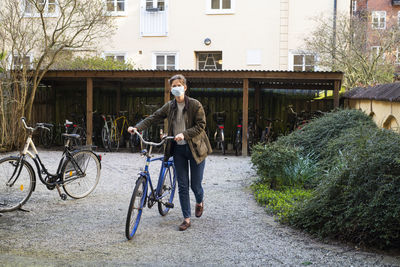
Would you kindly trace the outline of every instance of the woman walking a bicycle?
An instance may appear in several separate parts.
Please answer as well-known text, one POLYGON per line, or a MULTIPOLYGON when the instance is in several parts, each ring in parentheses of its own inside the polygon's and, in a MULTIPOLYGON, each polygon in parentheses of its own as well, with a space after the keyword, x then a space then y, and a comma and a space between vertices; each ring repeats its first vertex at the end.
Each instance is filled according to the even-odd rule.
POLYGON ((204 191, 202 186, 202 182, 205 165, 205 159, 212 151, 210 143, 205 131, 206 123, 205 113, 202 104, 198 101, 192 98, 188 97, 185 93, 187 89, 186 78, 182 75, 178 74, 169 79, 169 83, 174 99, 165 104, 151 115, 133 127, 129 127, 128 131, 133 134, 135 129, 139 131, 143 130, 149 127, 153 124, 161 121, 167 118, 169 127, 168 131, 168 135, 175 137, 173 141, 168 140, 165 150, 164 161, 167 161, 172 155, 173 157, 177 175, 179 198, 184 219, 179 228, 180 231, 184 231, 191 226, 191 210, 189 192, 189 185, 192 190, 196 198, 195 213, 195 217, 201 217, 204 207, 204 191))

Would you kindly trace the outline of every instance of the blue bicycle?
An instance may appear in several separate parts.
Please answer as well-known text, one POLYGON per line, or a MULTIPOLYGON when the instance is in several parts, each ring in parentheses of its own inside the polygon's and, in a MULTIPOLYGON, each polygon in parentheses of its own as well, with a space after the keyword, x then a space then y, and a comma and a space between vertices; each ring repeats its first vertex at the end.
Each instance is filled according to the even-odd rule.
POLYGON ((176 182, 175 167, 171 158, 167 162, 163 161, 164 157, 160 157, 152 159, 151 151, 154 146, 162 146, 166 140, 175 138, 172 136, 167 136, 163 137, 160 143, 156 143, 145 141, 142 135, 135 131, 143 143, 149 146, 149 150, 142 150, 142 155, 146 156, 146 162, 144 171, 140 172, 133 192, 129 206, 126 223, 126 228, 125 233, 128 240, 131 240, 137 231, 143 210, 146 205, 150 208, 156 203, 158 203, 158 207, 159 213, 164 217, 170 209, 174 207, 173 200, 176 187, 176 182), (154 161, 161 161, 161 166, 158 183, 156 189, 154 190, 149 171, 149 164, 154 161))

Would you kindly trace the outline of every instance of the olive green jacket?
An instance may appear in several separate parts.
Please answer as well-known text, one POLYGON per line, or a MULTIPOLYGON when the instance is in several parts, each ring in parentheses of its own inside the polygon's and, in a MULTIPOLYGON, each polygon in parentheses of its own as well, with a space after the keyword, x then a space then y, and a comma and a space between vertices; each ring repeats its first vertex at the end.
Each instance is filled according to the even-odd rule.
MULTIPOLYGON (((206 124, 205 113, 201 104, 198 100, 185 96, 185 105, 183 110, 183 114, 185 122, 186 130, 183 132, 184 138, 188 144, 194 158, 197 164, 201 163, 207 156, 212 153, 212 149, 209 140, 205 131, 206 124)), ((151 126, 152 124, 161 122, 167 118, 168 122, 168 135, 173 137, 173 125, 172 121, 175 119, 178 108, 176 100, 174 99, 165 104, 151 115, 139 123, 135 126, 139 131, 143 130, 151 126)), ((168 160, 173 154, 173 150, 176 143, 168 139, 163 160, 168 160)))

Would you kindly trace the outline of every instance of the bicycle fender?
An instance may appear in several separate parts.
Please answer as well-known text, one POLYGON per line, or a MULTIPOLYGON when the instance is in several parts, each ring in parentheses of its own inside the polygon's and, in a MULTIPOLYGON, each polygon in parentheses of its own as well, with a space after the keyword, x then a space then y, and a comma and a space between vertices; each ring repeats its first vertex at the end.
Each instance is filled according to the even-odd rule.
MULTIPOLYGON (((32 192, 34 192, 36 187, 36 174, 32 166, 29 162, 24 159, 22 159, 21 162, 21 164, 26 164, 26 165, 33 175, 32 190, 32 192)), ((7 159, 12 159, 18 161, 19 161, 20 157, 15 156, 11 156, 6 158, 7 159)), ((19 175, 22 169, 22 168, 17 172, 19 172, 18 175, 19 175)))

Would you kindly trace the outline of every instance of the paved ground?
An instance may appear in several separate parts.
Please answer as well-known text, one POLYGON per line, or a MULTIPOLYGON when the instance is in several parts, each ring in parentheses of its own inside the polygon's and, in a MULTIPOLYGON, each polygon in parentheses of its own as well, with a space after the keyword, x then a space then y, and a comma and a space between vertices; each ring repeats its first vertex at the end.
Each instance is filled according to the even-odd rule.
MULTIPOLYGON (((124 231, 127 209, 137 173, 144 162, 137 154, 125 153, 103 153, 103 166, 101 180, 93 194, 82 200, 61 200, 55 191, 48 191, 41 183, 24 208, 31 212, 21 211, 3 214, 0 218, 0 266, 129 266, 133 265, 150 266, 185 266, 189 265, 212 266, 252 265, 265 266, 400 266, 400 256, 393 256, 362 251, 356 248, 342 244, 324 243, 297 231, 278 224, 257 205, 248 187, 254 175, 248 158, 214 155, 207 159, 204 182, 205 196, 205 210, 202 218, 193 218, 191 228, 184 232, 179 232, 177 227, 182 220, 178 197, 174 198, 176 206, 166 217, 160 217, 156 206, 145 210, 137 234, 133 240, 127 241, 124 235, 124 231)), ((60 151, 41 151, 42 161, 49 165, 49 170, 55 170, 60 151)), ((158 165, 153 164, 154 170, 158 169, 158 165)))

